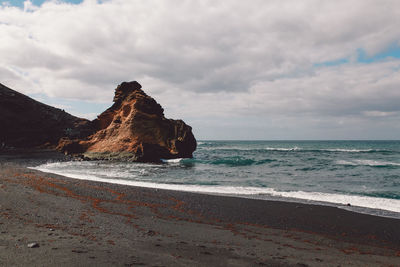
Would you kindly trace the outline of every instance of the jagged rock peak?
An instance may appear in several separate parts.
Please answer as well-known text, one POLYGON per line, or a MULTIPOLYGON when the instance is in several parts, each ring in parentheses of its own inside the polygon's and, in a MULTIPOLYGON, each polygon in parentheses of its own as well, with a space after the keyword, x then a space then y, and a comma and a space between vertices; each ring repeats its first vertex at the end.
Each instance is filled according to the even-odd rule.
POLYGON ((164 109, 154 99, 149 96, 141 89, 143 87, 136 81, 129 82, 124 82, 117 86, 115 90, 115 95, 113 100, 114 104, 108 111, 113 111, 119 109, 123 105, 129 102, 135 101, 135 103, 133 107, 137 110, 145 113, 158 115, 159 116, 164 116, 164 109))
POLYGON ((192 128, 180 120, 165 119, 163 108, 153 98, 149 96, 141 89, 141 85, 135 81, 130 82, 123 82, 115 89, 114 103, 111 107, 98 116, 93 122, 97 131, 85 140, 67 141, 65 140, 58 146, 61 151, 74 154, 77 153, 82 153, 87 157, 99 159, 106 158, 110 159, 115 158, 119 159, 124 158, 135 161, 159 161, 160 159, 181 158, 192 157, 192 153, 196 148, 197 144, 192 132, 192 128))
POLYGON ((137 93, 141 94, 146 95, 142 89, 141 91, 142 86, 136 81, 133 81, 129 82, 124 82, 117 86, 117 87, 115 90, 115 95, 113 101, 114 102, 116 103, 122 101, 128 97, 132 95, 132 93, 137 93))

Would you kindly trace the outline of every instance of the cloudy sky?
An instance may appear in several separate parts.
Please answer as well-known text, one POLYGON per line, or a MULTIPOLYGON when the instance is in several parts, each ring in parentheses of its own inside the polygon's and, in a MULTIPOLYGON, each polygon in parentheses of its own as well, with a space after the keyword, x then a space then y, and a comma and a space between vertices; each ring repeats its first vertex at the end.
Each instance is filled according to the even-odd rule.
POLYGON ((115 87, 123 81, 137 80, 146 92, 163 105, 167 117, 183 119, 194 128, 195 136, 201 139, 400 139, 400 1, 373 0, 313 1, 254 0, 250 1, 118 0, 50 1, 38 0, 24 1, 0 1, 0 83, 41 101, 64 109, 72 114, 92 119, 111 104, 115 87))

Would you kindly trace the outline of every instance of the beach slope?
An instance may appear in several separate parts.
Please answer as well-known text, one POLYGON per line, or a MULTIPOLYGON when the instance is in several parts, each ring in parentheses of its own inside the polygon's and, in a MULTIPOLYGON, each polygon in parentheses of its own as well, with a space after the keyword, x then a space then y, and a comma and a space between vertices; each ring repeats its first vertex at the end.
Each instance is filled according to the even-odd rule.
POLYGON ((400 220, 359 214, 331 207, 198 194, 133 187, 72 179, 29 169, 25 167, 44 159, 36 155, 0 155, 0 266, 133 266, 137 265, 154 266, 398 266, 400 262, 400 220))

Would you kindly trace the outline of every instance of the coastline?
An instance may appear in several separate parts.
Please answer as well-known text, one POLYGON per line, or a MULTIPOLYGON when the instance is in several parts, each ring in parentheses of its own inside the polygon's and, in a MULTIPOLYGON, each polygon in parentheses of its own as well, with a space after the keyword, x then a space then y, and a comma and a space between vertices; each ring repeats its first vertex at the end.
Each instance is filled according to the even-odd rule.
POLYGON ((392 199, 386 199, 370 197, 349 195, 338 195, 326 193, 314 192, 306 192, 302 191, 292 192, 277 191, 269 188, 249 187, 244 187, 222 186, 220 187, 188 184, 189 185, 148 182, 114 178, 101 178, 96 176, 84 174, 78 174, 66 173, 60 170, 52 171, 54 170, 38 167, 27 167, 30 169, 37 170, 42 172, 65 176, 69 178, 88 181, 116 184, 144 188, 149 188, 182 192, 196 193, 210 195, 225 196, 241 198, 287 202, 334 207, 363 214, 400 219, 400 200, 393 200, 398 202, 398 205, 394 204, 392 199), (366 201, 357 205, 360 199, 368 199, 368 205, 371 207, 366 207, 366 201), (329 196, 333 200, 325 199, 329 196), (342 201, 336 201, 339 197, 342 201), (294 196, 296 193, 301 196, 294 196), (321 194, 324 195, 321 200, 321 194), (373 201, 373 209, 371 206, 373 201))
POLYGON ((62 160, 63 155, 49 153, 25 154, 16 151, 13 155, 0 155, 0 197, 1 223, 0 264, 5 265, 51 265, 59 264, 63 266, 106 265, 127 266, 143 264, 152 266, 156 265, 172 266, 202 265, 221 266, 231 265, 242 266, 266 265, 271 266, 364 266, 395 265, 400 263, 400 220, 356 213, 333 207, 267 200, 262 200, 144 188, 73 179, 25 168, 32 162, 57 157, 62 160), (27 243, 38 242, 39 248, 28 248, 27 243))

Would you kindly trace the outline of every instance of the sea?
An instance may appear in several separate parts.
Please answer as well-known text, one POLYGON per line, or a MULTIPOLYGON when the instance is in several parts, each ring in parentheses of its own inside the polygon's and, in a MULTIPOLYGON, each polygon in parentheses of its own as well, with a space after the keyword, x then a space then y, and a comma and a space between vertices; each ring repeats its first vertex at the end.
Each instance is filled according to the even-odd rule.
POLYGON ((198 146, 192 159, 182 159, 164 160, 161 164, 108 161, 82 161, 50 162, 33 168, 38 170, 62 175, 74 178, 135 186, 233 196, 237 197, 305 203, 333 206, 352 211, 386 217, 400 218, 400 141, 198 141, 198 146))

